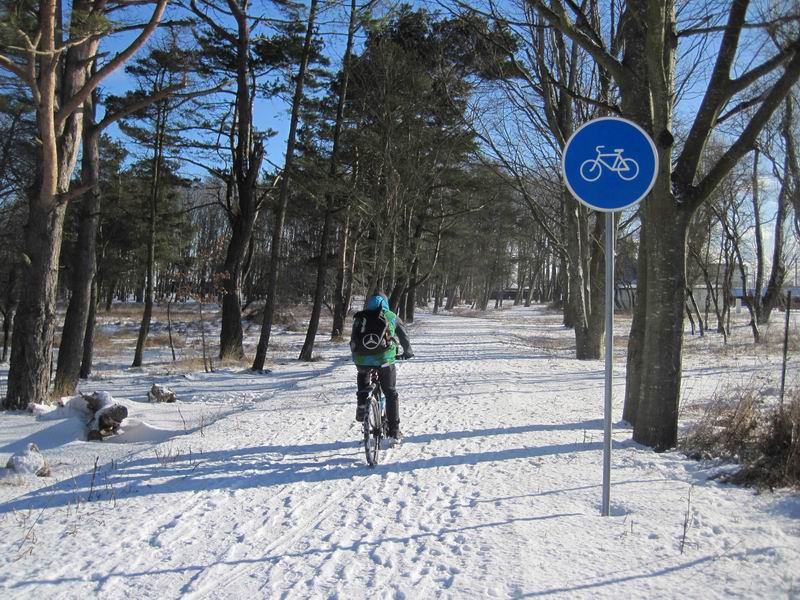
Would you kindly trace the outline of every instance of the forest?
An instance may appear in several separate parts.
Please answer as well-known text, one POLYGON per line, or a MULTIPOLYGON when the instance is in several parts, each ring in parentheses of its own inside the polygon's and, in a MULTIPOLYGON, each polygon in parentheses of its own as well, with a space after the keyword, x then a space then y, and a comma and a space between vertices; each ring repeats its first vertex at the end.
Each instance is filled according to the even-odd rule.
POLYGON ((2 409, 16 410, 75 393, 80 379, 91 375, 97 315, 125 302, 137 308, 138 338, 129 352, 132 368, 146 363, 155 310, 218 306, 221 319, 212 359, 245 361, 256 372, 264 370, 277 315, 284 306, 309 306, 299 361, 313 360, 315 339, 346 337, 355 299, 384 290, 394 311, 411 324, 417 311, 542 303, 563 311, 563 325, 574 332, 576 359, 600 359, 604 330, 604 235, 617 239, 615 309, 633 313, 627 351, 624 419, 633 426, 633 440, 660 451, 676 446, 685 322, 702 335, 727 337, 736 303, 747 309, 753 338, 786 307, 787 290, 797 287, 800 232, 800 165, 798 161, 800 50, 800 6, 791 0, 523 0, 414 3, 263 0, 0 0, 0 317, 3 327, 1 360, 10 362, 2 409), (615 214, 615 231, 606 233, 604 217, 571 197, 561 177, 561 152, 580 125, 602 116, 620 116, 641 126, 654 139, 660 163, 654 187, 639 206, 615 214), (246 355, 242 319, 257 320, 261 333, 254 354, 246 355))

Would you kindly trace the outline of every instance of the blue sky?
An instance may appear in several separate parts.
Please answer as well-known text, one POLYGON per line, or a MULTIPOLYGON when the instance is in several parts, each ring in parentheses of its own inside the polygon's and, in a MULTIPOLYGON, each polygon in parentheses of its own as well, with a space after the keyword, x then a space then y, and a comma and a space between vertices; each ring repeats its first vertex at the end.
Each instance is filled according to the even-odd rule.
MULTIPOLYGON (((257 98, 255 105, 254 123, 258 129, 273 129, 278 134, 267 140, 266 147, 267 153, 266 157, 270 164, 264 167, 283 166, 290 115, 289 97, 272 99, 257 98)), ((324 50, 330 61, 329 69, 336 70, 341 63, 346 35, 349 1, 344 8, 341 2, 321 4, 316 24, 316 29, 324 41, 324 50)), ((105 92, 111 94, 121 94, 135 87, 135 82, 123 69, 119 69, 105 80, 101 88, 105 92)), ((101 52, 117 52, 135 38, 135 33, 117 35, 104 40, 101 48, 101 52)), ((124 21, 129 22, 144 22, 151 14, 151 7, 139 7, 126 11, 124 21)), ((174 5, 167 9, 166 19, 176 19, 186 14, 181 8, 174 5)), ((128 138, 121 134, 118 127, 109 128, 109 134, 129 142, 128 138)), ((205 174, 202 170, 187 164, 184 169, 189 173, 200 175, 205 174)), ((261 32, 268 33, 267 27, 261 26, 254 30, 254 34, 261 32)), ((147 49, 141 49, 137 55, 142 56, 147 49)), ((253 2, 253 6, 261 6, 260 2, 253 2)), ((307 9, 310 2, 302 2, 307 9)))

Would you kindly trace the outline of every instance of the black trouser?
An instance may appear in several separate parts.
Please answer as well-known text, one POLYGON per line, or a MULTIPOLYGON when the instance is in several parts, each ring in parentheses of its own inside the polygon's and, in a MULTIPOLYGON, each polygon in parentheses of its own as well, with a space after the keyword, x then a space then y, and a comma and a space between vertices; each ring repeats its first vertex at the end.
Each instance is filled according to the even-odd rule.
MULTIPOLYGON (((378 367, 379 379, 382 391, 386 399, 386 412, 389 430, 390 435, 396 433, 399 429, 399 403, 398 394, 396 390, 396 368, 394 364, 382 367, 378 367)), ((363 394, 364 400, 370 384, 369 373, 374 367, 359 365, 357 379, 359 399, 363 394)))

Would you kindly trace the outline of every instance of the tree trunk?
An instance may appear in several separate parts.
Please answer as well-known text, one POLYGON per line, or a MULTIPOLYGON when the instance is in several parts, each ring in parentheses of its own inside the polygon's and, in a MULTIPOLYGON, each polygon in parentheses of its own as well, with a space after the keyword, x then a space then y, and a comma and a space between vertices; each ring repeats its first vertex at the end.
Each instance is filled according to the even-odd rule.
POLYGON ((241 305, 238 285, 233 281, 234 277, 231 277, 230 287, 226 283, 222 301, 221 329, 220 338, 220 351, 219 356, 220 360, 230 359, 235 360, 240 360, 244 358, 243 341, 243 332, 241 322, 241 305))
POLYGON ((441 306, 442 294, 444 283, 437 278, 434 289, 434 300, 433 313, 434 315, 438 314, 439 308, 441 306))
POLYGON ((644 212, 639 255, 646 254, 646 261, 640 261, 639 282, 646 276, 644 293, 638 297, 629 344, 628 370, 625 419, 634 423, 634 441, 661 451, 673 447, 677 440, 677 421, 681 376, 684 308, 686 300, 685 287, 686 234, 690 216, 680 210, 671 193, 668 181, 661 179, 642 206, 644 212))
POLYGON ((705 328, 704 320, 696 302, 691 288, 687 288, 687 296, 694 311, 697 317, 699 328, 700 336, 704 338, 705 328))
POLYGON ((108 286, 107 290, 107 294, 105 308, 105 312, 110 312, 112 307, 113 302, 114 294, 117 284, 116 278, 112 278, 108 286))
MULTIPOLYGON (((67 200, 63 196, 68 190, 79 152, 82 127, 82 111, 73 112, 61 123, 56 123, 57 99, 58 62, 61 57, 56 51, 56 2, 41 2, 39 14, 40 51, 39 74, 36 84, 40 99, 37 109, 37 121, 39 140, 40 171, 37 175, 38 192, 30 198, 29 215, 24 230, 25 265, 21 273, 22 283, 18 313, 15 318, 7 390, 3 408, 23 409, 30 403, 48 403, 53 340, 56 326, 56 299, 59 259, 67 200)), ((63 58, 65 65, 61 82, 60 99, 69 100, 82 88, 86 78, 86 61, 92 44, 84 43, 71 48, 63 58)))
POLYGON ((355 237, 352 244, 352 248, 350 252, 349 261, 347 268, 343 296, 343 303, 344 315, 346 315, 351 303, 355 270, 356 264, 357 252, 361 237, 355 237))
POLYGON ((345 283, 348 264, 348 257, 350 230, 350 210, 348 206, 346 210, 344 221, 340 228, 340 236, 337 257, 337 272, 334 293, 334 303, 333 322, 331 334, 331 338, 335 339, 343 336, 345 321, 348 307, 345 301, 345 283))
POLYGON ((256 220, 259 212, 255 189, 263 157, 263 147, 260 140, 256 140, 253 131, 253 97, 255 90, 251 88, 254 78, 251 72, 251 51, 250 22, 246 2, 241 6, 229 2, 237 27, 237 34, 233 43, 236 66, 236 127, 231 132, 230 137, 232 160, 231 180, 227 182, 229 193, 230 186, 235 184, 237 206, 233 209, 229 203, 227 212, 232 231, 223 268, 222 288, 223 294, 219 359, 231 358, 237 361, 244 358, 243 333, 241 322, 241 292, 247 254, 256 220))
POLYGON ((74 396, 80 374, 82 355, 89 311, 92 300, 92 286, 96 271, 96 237, 100 214, 99 165, 99 133, 95 126, 95 106, 96 92, 86 102, 84 109, 84 128, 81 179, 83 185, 90 188, 84 195, 81 210, 78 238, 72 265, 72 292, 66 313, 59 350, 54 389, 55 396, 74 396))
POLYGON ((79 375, 81 379, 87 379, 90 375, 92 370, 93 356, 93 350, 96 320, 96 312, 99 289, 96 279, 91 286, 91 298, 89 306, 89 312, 87 317, 86 330, 84 337, 81 366, 79 375))
MULTIPOLYGON (((599 284, 596 261, 590 257, 600 255, 599 251, 592 252, 590 237, 588 233, 588 211, 564 190, 565 218, 565 230, 568 258, 566 262, 567 268, 570 272, 567 280, 571 288, 569 295, 576 343, 576 358, 580 360, 593 360, 600 359, 604 328, 604 304, 603 287, 599 284)), ((597 219, 596 236, 602 236, 604 227, 601 223, 605 219, 597 219)), ((600 269, 605 262, 601 258, 600 269)))
POLYGON ((752 308, 755 315, 755 321, 756 325, 763 322, 762 307, 762 296, 765 264, 764 263, 764 249, 761 218, 760 211, 760 186, 758 174, 758 168, 760 152, 757 146, 754 151, 753 166, 753 170, 751 179, 752 193, 751 197, 753 209, 756 258, 754 287, 754 291, 752 303, 752 308))
POLYGON ((270 270, 268 280, 262 327, 252 370, 257 371, 263 371, 270 338, 274 309, 284 223, 288 201, 289 186, 292 175, 297 128, 300 115, 300 110, 307 67, 311 53, 317 5, 317 0, 311 0, 306 33, 293 99, 284 169, 281 182, 280 193, 273 234, 271 251, 270 270))
POLYGON ((412 267, 410 283, 406 292, 406 298, 404 319, 406 323, 413 323, 415 317, 417 281, 419 266, 419 262, 415 260, 412 267))
MULTIPOLYGON (((560 267, 558 270, 558 279, 554 281, 554 288, 560 288, 560 300, 563 313, 563 325, 570 329, 576 327, 577 315, 576 307, 572 295, 572 289, 573 285, 571 275, 567 263, 567 259, 563 255, 558 257, 558 263, 560 267)), ((554 259, 554 266, 556 261, 554 259)))
MULTIPOLYGON (((328 264, 327 258, 329 241, 333 227, 333 220, 335 205, 335 194, 331 191, 326 194, 326 208, 320 245, 320 250, 315 289, 313 306, 306 337, 299 358, 301 360, 310 361, 318 328, 324 294, 326 273, 328 264)), ((343 61, 341 90, 338 97, 335 123, 329 169, 329 179, 333 187, 337 176, 338 152, 341 131, 344 115, 352 49, 357 22, 356 1, 351 0, 351 4, 347 43, 343 61)))
POLYGON ((161 156, 163 140, 163 135, 159 135, 154 153, 153 168, 153 179, 149 202, 148 236, 146 262, 146 274, 145 307, 138 335, 132 367, 141 367, 143 360, 143 354, 150 327, 154 298, 155 237, 156 227, 156 212, 160 188, 161 156))
POLYGON ((10 270, 7 284, 5 306, 3 317, 3 344, 2 357, 0 362, 5 363, 7 359, 10 337, 18 304, 17 296, 18 298, 17 288, 19 280, 17 273, 18 268, 15 264, 10 270))
MULTIPOLYGON (((775 219, 774 232, 774 241, 771 271, 761 306, 761 312, 758 316, 760 323, 769 323, 772 311, 782 298, 782 289, 786 274, 786 269, 784 257, 784 226, 789 199, 791 193, 791 174, 790 153, 786 152, 784 160, 784 177, 778 199, 778 205, 775 219)), ((790 119, 785 116, 783 124, 783 136, 786 141, 787 146, 792 143, 791 139, 792 133, 789 127, 790 119)), ((800 190, 796 189, 794 193, 800 197, 800 190)))
POLYGON ((524 261, 520 259, 518 264, 517 281, 517 291, 515 295, 514 302, 514 306, 518 306, 522 304, 524 288, 526 282, 525 278, 526 272, 524 261))
MULTIPOLYGON (((756 344, 760 343, 760 332, 758 326, 755 305, 755 299, 752 300, 748 298, 747 282, 744 264, 739 245, 738 239, 732 239, 733 246, 737 264, 743 284, 743 292, 742 301, 747 307, 750 317, 750 325, 754 340, 756 344)), ((754 296, 758 293, 754 289, 754 296)))
MULTIPOLYGON (((254 206, 255 202, 246 200, 242 203, 240 191, 240 204, 252 204, 248 210, 241 210, 232 223, 232 234, 229 242, 223 267, 224 275, 222 282, 223 295, 222 304, 220 343, 220 359, 228 358, 238 360, 244 358, 241 307, 241 291, 243 276, 243 264, 252 233, 257 212, 254 206)), ((251 194, 255 191, 250 189, 251 194)))
POLYGON ((328 199, 320 242, 320 250, 312 309, 309 324, 304 342, 298 360, 307 361, 312 361, 313 350, 320 319, 325 287, 325 277, 327 269, 327 259, 329 240, 332 228, 334 196, 330 194, 328 199))
POLYGON ((50 199, 42 198, 48 191, 44 190, 39 199, 32 203, 29 220, 25 227, 25 253, 30 262, 23 271, 19 309, 14 321, 13 335, 7 393, 3 408, 14 409, 24 409, 30 402, 47 403, 50 397, 49 390, 53 342, 56 323, 56 294, 60 246, 66 204, 47 201, 55 197, 55 191, 49 193, 50 199))

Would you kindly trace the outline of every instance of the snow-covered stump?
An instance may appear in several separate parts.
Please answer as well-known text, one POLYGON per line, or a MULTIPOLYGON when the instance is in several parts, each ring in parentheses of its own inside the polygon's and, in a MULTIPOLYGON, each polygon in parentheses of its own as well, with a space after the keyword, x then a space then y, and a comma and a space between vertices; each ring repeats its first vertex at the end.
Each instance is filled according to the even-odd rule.
POLYGON ((88 425, 88 433, 87 440, 92 441, 100 441, 104 438, 118 433, 121 423, 128 415, 128 409, 123 404, 119 403, 107 392, 95 392, 82 395, 86 402, 87 408, 93 416, 88 425))
POLYGON ((154 384, 148 392, 148 400, 152 403, 172 403, 176 402, 176 393, 162 385, 154 384))
POLYGON ((22 452, 12 455, 7 462, 6 468, 9 472, 20 476, 33 475, 41 477, 48 477, 51 473, 50 467, 38 447, 35 443, 29 443, 26 449, 22 452))

